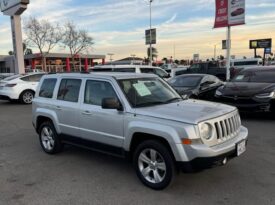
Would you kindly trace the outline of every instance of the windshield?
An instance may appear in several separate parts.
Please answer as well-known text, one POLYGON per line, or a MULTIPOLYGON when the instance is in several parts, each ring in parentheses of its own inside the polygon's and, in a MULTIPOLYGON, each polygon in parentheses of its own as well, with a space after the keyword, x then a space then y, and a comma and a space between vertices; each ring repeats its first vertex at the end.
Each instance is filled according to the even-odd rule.
POLYGON ((130 104, 134 107, 143 107, 157 105, 162 104, 166 104, 179 101, 183 99, 166 83, 162 80, 158 78, 141 78, 139 79, 126 79, 120 80, 118 81, 120 85, 130 104))
POLYGON ((179 87, 194 87, 198 86, 202 78, 201 76, 187 76, 189 77, 185 76, 187 77, 177 77, 172 79, 168 81, 172 86, 179 87))
POLYGON ((256 71, 246 71, 242 72, 236 76, 232 80, 232 82, 250 82, 267 83, 275 83, 275 70, 260 70, 256 71))

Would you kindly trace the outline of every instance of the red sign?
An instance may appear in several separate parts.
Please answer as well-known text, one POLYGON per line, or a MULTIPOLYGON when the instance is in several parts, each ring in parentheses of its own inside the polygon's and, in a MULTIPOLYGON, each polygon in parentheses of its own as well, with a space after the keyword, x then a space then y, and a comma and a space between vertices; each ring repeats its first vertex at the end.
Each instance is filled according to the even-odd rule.
POLYGON ((228 0, 216 0, 216 16, 214 28, 227 27, 228 25, 228 0))
POLYGON ((233 26, 245 24, 245 0, 216 0, 216 16, 214 28, 218 28, 223 27, 233 26))

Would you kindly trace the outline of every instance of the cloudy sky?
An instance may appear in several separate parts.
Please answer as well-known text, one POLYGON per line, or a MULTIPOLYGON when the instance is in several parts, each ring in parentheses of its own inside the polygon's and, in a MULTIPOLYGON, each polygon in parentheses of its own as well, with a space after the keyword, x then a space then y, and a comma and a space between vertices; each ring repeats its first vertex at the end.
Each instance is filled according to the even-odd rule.
MULTIPOLYGON (((53 22, 63 23, 67 21, 73 21, 81 28, 89 31, 95 42, 92 52, 96 54, 101 54, 114 53, 113 59, 117 59, 129 56, 133 54, 143 58, 146 54, 146 49, 144 35, 144 30, 149 28, 149 7, 148 0, 50 0, 30 0, 30 4, 27 10, 22 17, 23 24, 26 19, 30 16, 34 16, 40 19, 46 19, 53 22)), ((224 55, 224 51, 221 48, 221 41, 226 38, 226 32, 225 28, 213 29, 215 9, 215 0, 155 0, 152 4, 152 21, 153 27, 157 28, 157 43, 156 47, 159 52, 159 58, 174 56, 174 50, 176 59, 191 58, 194 53, 199 53, 202 58, 209 58, 213 57, 214 49, 214 45, 217 45, 217 53, 224 55)), ((232 53, 238 57, 247 56, 253 56, 253 52, 248 49, 248 43, 250 39, 267 38, 271 38, 275 39, 275 0, 246 0, 246 25, 236 27, 232 28, 232 53)), ((0 14, 0 54, 6 54, 12 49, 10 25, 9 17, 0 14)), ((67 52, 62 48, 57 47, 55 51, 62 52, 67 52)))

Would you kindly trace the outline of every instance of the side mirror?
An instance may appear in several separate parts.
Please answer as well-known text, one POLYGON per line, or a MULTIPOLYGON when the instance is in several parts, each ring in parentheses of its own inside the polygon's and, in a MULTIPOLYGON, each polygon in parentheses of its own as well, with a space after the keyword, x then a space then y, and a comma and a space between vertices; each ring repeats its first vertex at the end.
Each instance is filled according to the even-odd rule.
POLYGON ((121 104, 117 98, 104 98, 102 101, 102 105, 101 105, 103 109, 115 109, 121 111, 123 111, 123 108, 121 104))

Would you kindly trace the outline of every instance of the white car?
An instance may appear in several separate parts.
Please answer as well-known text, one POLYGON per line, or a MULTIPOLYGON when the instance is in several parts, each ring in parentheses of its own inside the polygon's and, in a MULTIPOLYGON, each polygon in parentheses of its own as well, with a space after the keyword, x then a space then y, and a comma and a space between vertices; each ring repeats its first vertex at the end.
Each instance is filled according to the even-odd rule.
POLYGON ((22 74, 12 76, 4 79, 5 80, 0 81, 0 99, 5 100, 13 101, 14 100, 20 100, 21 103, 27 104, 31 104, 34 97, 37 86, 41 78, 46 73, 35 73, 31 74, 22 74))
POLYGON ((95 66, 94 68, 90 69, 90 72, 118 72, 137 73, 141 73, 154 74, 162 78, 169 78, 170 76, 166 71, 159 67, 150 66, 144 65, 105 65, 101 66, 95 66))

